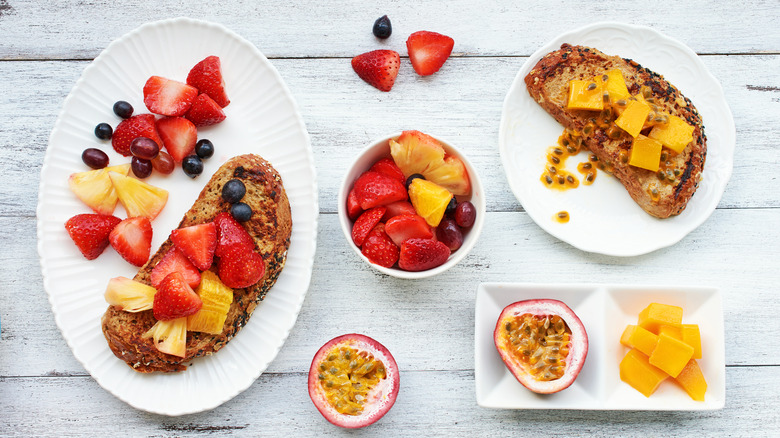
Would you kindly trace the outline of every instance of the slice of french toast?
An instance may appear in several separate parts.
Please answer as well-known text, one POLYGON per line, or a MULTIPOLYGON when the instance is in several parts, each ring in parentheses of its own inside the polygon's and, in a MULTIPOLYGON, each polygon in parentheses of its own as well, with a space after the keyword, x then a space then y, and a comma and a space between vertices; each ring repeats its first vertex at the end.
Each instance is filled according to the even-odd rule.
MULTIPOLYGON (((231 205, 221 197, 222 187, 231 179, 240 179, 246 187, 246 193, 242 201, 250 206, 253 212, 252 218, 243 225, 255 242, 255 250, 263 257, 266 267, 264 275, 257 284, 241 289, 234 289, 234 295, 221 334, 194 332, 187 332, 186 353, 184 358, 162 353, 155 347, 152 338, 143 336, 156 322, 152 309, 136 313, 128 312, 109 306, 102 319, 102 330, 112 352, 138 372, 169 372, 185 370, 190 359, 212 354, 226 345, 247 322, 258 304, 277 280, 284 266, 290 242, 292 223, 290 205, 279 174, 267 161, 256 155, 248 154, 232 158, 220 167, 203 189, 198 198, 179 224, 179 228, 210 222, 220 212, 229 211, 231 205)), ((141 267, 134 280, 151 285, 150 277, 152 270, 173 245, 170 236, 145 265, 141 267)), ((210 269, 217 272, 216 263, 210 269)))
MULTIPOLYGON (((525 78, 527 89, 532 98, 564 127, 582 134, 582 142, 625 187, 636 203, 648 213, 659 218, 667 218, 681 213, 696 190, 701 177, 707 149, 702 118, 690 100, 660 75, 629 59, 607 55, 593 48, 563 44, 561 48, 542 57, 525 78), (614 116, 604 124, 594 118, 594 111, 582 109, 566 109, 570 80, 581 80, 590 81, 613 69, 620 70, 630 95, 642 94, 657 110, 682 119, 693 128, 692 140, 678 153, 664 149, 660 159, 661 166, 658 172, 630 165, 628 161, 634 137, 614 127, 614 116)), ((646 135, 651 128, 644 128, 641 133, 646 135)))

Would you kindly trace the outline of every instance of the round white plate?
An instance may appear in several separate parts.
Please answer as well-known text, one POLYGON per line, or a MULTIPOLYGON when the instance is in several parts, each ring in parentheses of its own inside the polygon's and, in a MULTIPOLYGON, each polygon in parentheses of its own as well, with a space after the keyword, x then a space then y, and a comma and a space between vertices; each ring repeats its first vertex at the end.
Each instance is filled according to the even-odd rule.
MULTIPOLYGON (((633 256, 643 254, 675 244, 707 219, 717 206, 732 172, 735 143, 735 128, 731 113, 719 83, 690 48, 650 28, 617 23, 597 23, 560 35, 542 47, 529 58, 518 73, 504 101, 499 137, 499 149, 510 187, 529 215, 543 230, 581 250, 615 256, 633 256), (682 214, 668 219, 657 219, 644 212, 631 198, 618 180, 601 171, 592 185, 561 192, 546 188, 540 180, 546 159, 546 148, 555 144, 563 128, 529 96, 523 79, 542 56, 559 48, 562 43, 591 46, 607 54, 630 58, 662 75, 692 101, 703 118, 708 149, 702 182, 682 214), (570 212, 570 222, 561 224, 554 220, 554 214, 563 210, 570 212)), ((571 158, 567 167, 576 173, 577 158, 571 158)))
MULTIPOLYGON (((310 282, 316 243, 318 206, 315 173, 309 136, 292 96, 275 68, 254 45, 221 25, 181 18, 145 24, 110 44, 86 69, 68 96, 52 132, 42 170, 37 214, 38 244, 44 283, 57 323, 73 353, 102 387, 137 409, 168 415, 181 415, 214 408, 249 387, 275 358, 296 320, 310 282), (286 265, 274 287, 254 313, 250 321, 227 346, 213 356, 195 360, 185 372, 170 374, 142 374, 134 371, 110 352, 99 322, 107 306, 103 296, 108 279, 119 275, 132 278, 137 271, 109 247, 97 260, 86 261, 63 229, 67 219, 77 214, 92 212, 67 189, 67 178, 71 173, 89 170, 79 159, 84 147, 97 147, 108 153, 113 165, 130 161, 114 152, 109 142, 100 141, 92 134, 96 123, 107 122, 115 127, 121 120, 112 113, 113 102, 127 99, 138 113, 148 112, 143 104, 142 87, 152 74, 185 82, 189 69, 208 55, 220 56, 230 104, 224 109, 228 119, 218 125, 199 130, 199 138, 208 138, 215 144, 216 154, 204 162, 204 173, 192 181, 178 168, 168 177, 155 172, 146 182, 170 191, 167 206, 154 221, 153 251, 162 243, 190 207, 211 175, 229 158, 246 152, 262 155, 280 172, 291 204, 293 223, 291 242, 286 265)), ((127 217, 120 204, 114 214, 121 218, 127 217)))

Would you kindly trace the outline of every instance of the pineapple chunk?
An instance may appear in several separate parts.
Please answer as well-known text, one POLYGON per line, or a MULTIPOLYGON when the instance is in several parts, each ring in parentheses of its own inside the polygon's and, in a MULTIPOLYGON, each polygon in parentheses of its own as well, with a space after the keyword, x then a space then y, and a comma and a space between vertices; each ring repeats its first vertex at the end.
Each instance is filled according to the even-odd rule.
POLYGON ((422 174, 425 178, 445 188, 457 196, 468 196, 471 192, 470 178, 464 164, 460 158, 448 154, 439 141, 428 135, 418 131, 404 131, 398 138, 389 140, 390 149, 393 160, 406 177, 416 173, 422 174))
POLYGON ((631 149, 631 153, 629 161, 630 165, 656 172, 658 171, 660 164, 660 158, 662 149, 662 145, 657 141, 647 137, 640 135, 634 139, 631 149))
POLYGON ((114 172, 124 175, 128 175, 131 167, 130 163, 96 170, 92 170, 73 174, 68 178, 68 185, 72 192, 83 202, 99 214, 112 215, 118 200, 117 194, 109 177, 109 172, 114 172))
POLYGON ((412 204, 417 212, 430 226, 434 227, 438 226, 444 215, 446 208, 453 196, 448 190, 433 182, 419 178, 413 180, 409 186, 409 197, 412 204))
POLYGON ((218 276, 214 273, 210 271, 204 271, 201 275, 201 282, 195 291, 200 297, 203 303, 201 309, 196 313, 187 317, 187 330, 216 334, 222 333, 225 320, 231 304, 233 300, 233 290, 222 283, 218 276))
POLYGON ((168 197, 168 191, 148 184, 136 179, 113 172, 109 172, 109 176, 113 185, 116 190, 119 200, 124 207, 129 217, 146 216, 152 221, 160 212, 166 204, 168 197))
POLYGON ((104 295, 106 300, 110 305, 119 307, 121 310, 131 312, 139 312, 145 310, 152 309, 154 298, 156 292, 155 288, 133 280, 121 276, 110 279, 104 295))
POLYGON ((159 321, 141 337, 145 338, 153 337, 154 345, 160 352, 180 357, 184 357, 186 353, 187 327, 187 316, 167 321, 159 321))

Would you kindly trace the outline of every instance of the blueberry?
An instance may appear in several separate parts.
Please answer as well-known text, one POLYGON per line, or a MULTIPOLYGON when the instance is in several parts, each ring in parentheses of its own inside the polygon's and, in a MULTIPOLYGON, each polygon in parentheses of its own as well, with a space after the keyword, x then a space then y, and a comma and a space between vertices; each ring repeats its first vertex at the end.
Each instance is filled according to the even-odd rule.
POLYGON ((131 104, 125 101, 117 101, 113 106, 113 110, 116 115, 123 119, 131 118, 134 110, 131 104))
POLYGON ((195 149, 196 154, 202 159, 206 159, 212 157, 214 153, 214 147, 213 143, 209 140, 205 139, 202 139, 197 142, 195 149))
POLYGON ((246 192, 245 184, 240 180, 236 179, 230 179, 223 187, 222 192, 222 196, 224 200, 232 204, 239 202, 244 196, 246 192))
POLYGON ((203 170, 203 164, 201 160, 198 156, 194 155, 188 155, 182 162, 182 168, 186 175, 190 177, 190 178, 194 178, 201 174, 203 170))
POLYGON ((453 216, 457 206, 457 202, 454 196, 453 196, 447 206, 445 210, 445 215, 451 217, 453 216))
POLYGON ((244 222, 248 221, 251 217, 253 213, 251 207, 246 204, 242 202, 238 202, 231 206, 231 214, 236 221, 240 222, 244 222))
POLYGON ((95 134, 99 139, 106 140, 110 140, 113 134, 113 130, 111 126, 107 123, 99 123, 95 128, 95 134))
POLYGON ((422 174, 416 173, 411 175, 407 178, 405 185, 407 189, 407 191, 409 187, 413 180, 418 178, 425 179, 425 178, 422 174))
POLYGON ((391 23, 387 15, 384 15, 375 21, 373 28, 373 33, 377 38, 384 39, 388 38, 392 32, 392 28, 391 23))

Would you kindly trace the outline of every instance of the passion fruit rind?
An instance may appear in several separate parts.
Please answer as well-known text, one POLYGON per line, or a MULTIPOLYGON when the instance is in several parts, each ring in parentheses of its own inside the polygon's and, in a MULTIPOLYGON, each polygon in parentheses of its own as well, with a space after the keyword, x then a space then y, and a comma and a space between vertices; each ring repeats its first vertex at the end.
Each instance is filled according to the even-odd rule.
POLYGON ((309 395, 320 413, 331 423, 344 428, 360 428, 372 424, 383 416, 394 404, 400 386, 400 382, 397 365, 392 355, 384 346, 372 338, 359 334, 347 334, 332 339, 320 348, 313 358, 309 373, 308 384, 309 395))
POLYGON ((547 394, 558 392, 570 386, 578 375, 586 359, 588 350, 588 338, 583 324, 573 311, 563 302, 551 299, 539 299, 515 302, 504 308, 498 319, 494 333, 494 341, 497 349, 506 366, 523 386, 536 393, 547 394))

